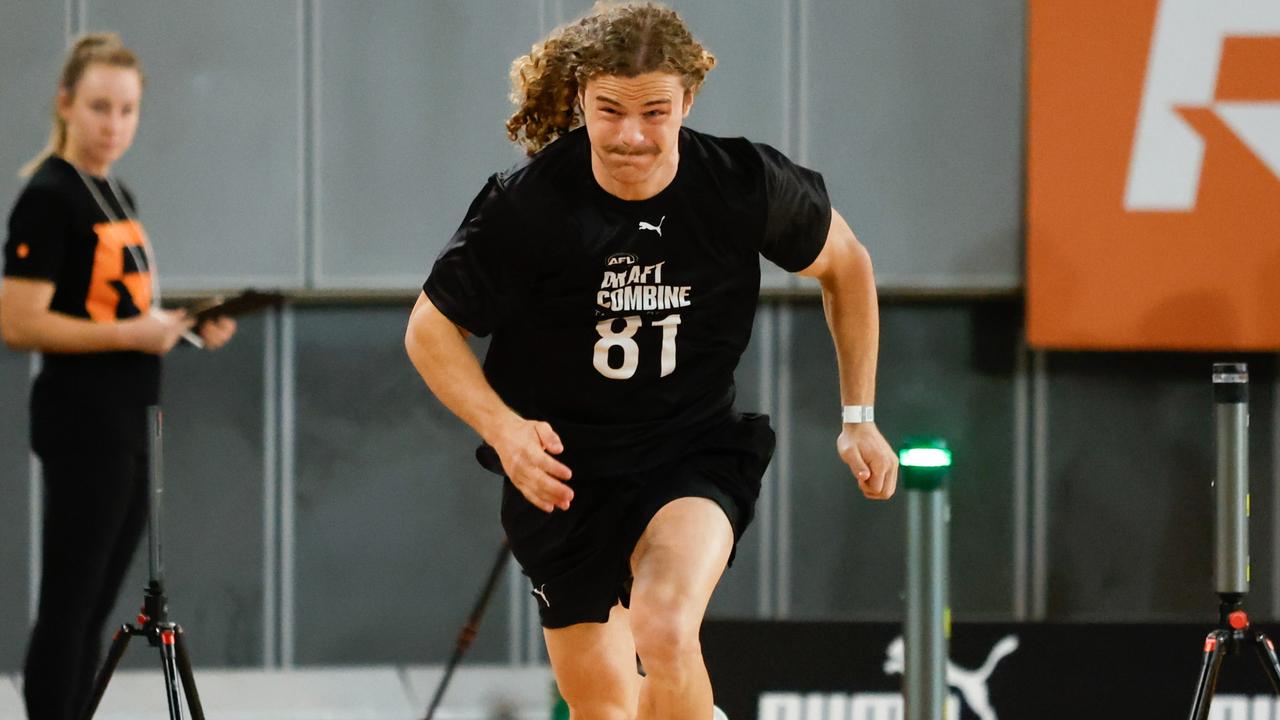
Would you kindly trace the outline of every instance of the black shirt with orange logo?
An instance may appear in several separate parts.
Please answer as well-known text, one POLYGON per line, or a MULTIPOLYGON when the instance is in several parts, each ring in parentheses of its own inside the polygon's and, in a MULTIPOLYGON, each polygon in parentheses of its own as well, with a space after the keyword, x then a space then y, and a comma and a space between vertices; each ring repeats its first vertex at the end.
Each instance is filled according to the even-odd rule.
MULTIPOLYGON (((73 166, 54 155, 41 164, 20 195, 9 217, 4 266, 5 277, 51 281, 55 288, 50 310, 99 323, 112 323, 148 312, 152 292, 145 231, 135 220, 133 195, 124 189, 121 199, 106 180, 89 177, 114 218, 106 214, 73 166)), ((159 402, 160 357, 140 352, 109 352, 105 353, 46 353, 31 398, 33 446, 39 452, 68 447, 108 446, 123 449, 145 448, 145 407, 159 402)))
POLYGON ((562 137, 513 170, 491 178, 436 261, 423 290, 445 316, 474 335, 494 335, 485 360, 486 377, 505 402, 526 418, 548 420, 565 442, 564 462, 572 469, 600 473, 640 470, 679 456, 698 439, 732 416, 733 373, 749 341, 758 300, 761 256, 793 273, 811 265, 823 248, 831 221, 831 206, 821 175, 795 164, 773 148, 738 138, 720 138, 682 128, 677 173, 670 185, 649 200, 624 201, 602 190, 593 177, 587 132, 580 128, 562 137))

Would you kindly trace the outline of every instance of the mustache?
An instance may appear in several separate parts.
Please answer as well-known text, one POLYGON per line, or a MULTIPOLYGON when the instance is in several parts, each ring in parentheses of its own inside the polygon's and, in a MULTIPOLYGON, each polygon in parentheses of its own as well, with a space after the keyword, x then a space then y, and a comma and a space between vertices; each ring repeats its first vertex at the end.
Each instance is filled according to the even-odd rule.
POLYGON ((627 156, 634 156, 655 155, 659 153, 659 149, 653 146, 639 147, 635 147, 623 145, 607 145, 603 148, 606 153, 627 156))

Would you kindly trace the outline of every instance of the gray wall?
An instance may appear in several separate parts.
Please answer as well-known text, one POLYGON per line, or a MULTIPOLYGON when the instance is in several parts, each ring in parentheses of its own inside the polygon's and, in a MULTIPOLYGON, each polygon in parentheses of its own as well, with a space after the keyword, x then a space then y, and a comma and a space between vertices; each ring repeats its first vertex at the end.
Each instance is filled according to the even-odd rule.
MULTIPOLYGON (((174 615, 188 627, 199 661, 211 666, 443 661, 483 579, 499 540, 497 482, 472 463, 473 435, 426 391, 403 356, 401 337, 408 304, 301 306, 246 321, 235 343, 217 355, 179 351, 166 367, 167 556, 174 615)), ((1213 466, 1209 355, 1028 354, 1020 343, 1021 310, 1012 301, 889 301, 883 304, 879 391, 880 425, 892 443, 912 434, 934 433, 949 439, 957 460, 953 478, 953 600, 959 620, 1208 620, 1212 613, 1210 483, 1213 466)), ((738 372, 740 407, 771 412, 781 441, 754 524, 711 605, 712 617, 890 620, 900 617, 905 503, 873 504, 860 496, 834 451, 836 392, 834 358, 820 305, 810 300, 771 299, 761 303, 751 345, 738 372)), ((0 563, 0 614, 27 618, 33 562, 24 394, 31 366, 26 355, 0 353, 5 402, 0 407, 0 563)), ((1275 356, 1244 356, 1252 370, 1253 610, 1258 618, 1280 618, 1274 563, 1277 533, 1275 356)), ((524 580, 510 572, 491 606, 474 655, 478 660, 523 662, 541 657, 524 580)), ((18 668, 25 639, 19 622, 0 632, 0 670, 18 668)), ((113 617, 130 618, 145 577, 145 557, 139 556, 113 617)))
MULTIPOLYGON (((175 3, 158 0, 69 0, 65 3, 6 3, 0 10, 1 105, 6 133, 0 148, 0 167, 15 168, 43 145, 60 51, 69 32, 114 28, 139 52, 150 75, 136 148, 120 162, 117 173, 133 186, 158 253, 164 289, 172 292, 262 285, 294 289, 414 289, 488 174, 516 163, 521 154, 504 138, 508 64, 549 29, 590 7, 586 0, 387 0, 372 4, 334 1, 175 3)), ((1024 3, 1014 0, 967 3, 806 0, 676 0, 697 33, 720 58, 688 122, 697 128, 771 143, 824 173, 834 201, 876 257, 882 287, 1012 290, 1020 286, 1022 92, 1024 3)), ((21 186, 12 173, 0 170, 0 198, 11 199, 21 186)), ((765 285, 787 288, 794 279, 770 267, 765 285)))
POLYGON ((136 147, 147 151, 130 153, 120 164, 117 172, 134 187, 142 214, 158 250, 161 281, 167 290, 254 285, 298 286, 301 282, 304 232, 303 117, 301 7, 295 3, 237 0, 213 3, 174 3, 163 0, 132 0, 128 2, 84 2, 80 28, 118 30, 141 57, 149 77, 136 147))
MULTIPOLYGON (((219 354, 175 352, 166 368, 169 571, 174 616, 188 627, 197 664, 239 666, 444 660, 482 581, 498 543, 497 483, 472 465, 473 435, 430 396, 403 357, 401 337, 410 295, 378 305, 347 298, 308 304, 312 291, 404 291, 415 287, 485 175, 518 159, 502 136, 507 63, 546 31, 588 4, 558 0, 355 4, 346 2, 196 3, 74 0, 0 5, 0 166, 15 168, 43 144, 52 82, 66 36, 80 28, 120 28, 151 70, 139 142, 119 171, 137 189, 170 292, 249 285, 285 287, 305 300, 246 322, 234 344, 219 354)), ((957 454, 953 495, 954 602, 958 619, 1208 620, 1211 615, 1208 484, 1212 468, 1207 355, 1032 354, 1024 349, 1020 300, 972 300, 972 289, 1015 297, 1020 284, 1023 2, 966 2, 675 1, 721 61, 690 120, 696 127, 768 141, 824 172, 837 204, 870 248, 885 290, 924 290, 940 297, 924 303, 887 292, 883 302, 878 414, 891 442, 919 432, 945 435, 957 454)), ((834 452, 837 396, 834 358, 820 306, 811 298, 775 292, 758 308, 755 336, 739 370, 740 406, 772 413, 780 442, 754 525, 711 605, 713 617, 893 619, 901 614, 904 503, 874 504, 861 499, 834 452)), ((27 355, 0 351, 0 615, 28 619, 38 558, 29 540, 38 514, 26 444, 27 355)), ((1253 409, 1255 616, 1280 619, 1273 561, 1278 542, 1276 358, 1251 355, 1255 389, 1253 409)), ((510 571, 486 619, 474 657, 523 663, 542 656, 522 578, 510 571)), ((0 627, 0 672, 19 668, 26 636, 20 622, 0 627)), ((113 617, 131 617, 145 570, 140 556, 113 617)), ((792 286, 792 278, 767 268, 766 282, 776 292, 792 286)), ((13 198, 20 181, 0 171, 0 197, 13 198)))

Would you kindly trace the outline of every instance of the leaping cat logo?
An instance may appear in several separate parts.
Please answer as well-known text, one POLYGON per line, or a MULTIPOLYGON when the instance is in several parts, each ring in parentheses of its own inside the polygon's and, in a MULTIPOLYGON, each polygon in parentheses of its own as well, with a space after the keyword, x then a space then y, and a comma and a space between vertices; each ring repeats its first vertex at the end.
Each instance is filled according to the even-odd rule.
MULTIPOLYGON (((948 684, 958 690, 966 705, 982 720, 997 720, 997 716, 990 702, 987 684, 996 666, 1002 659, 1016 650, 1019 644, 1017 637, 1011 635, 1003 638, 994 646, 986 660, 981 667, 975 670, 968 670, 948 660, 946 679, 948 684)), ((901 674, 905 667, 904 639, 900 637, 892 641, 887 649, 884 670, 885 674, 901 674)))
POLYGON ((662 234, 661 228, 662 224, 665 220, 665 214, 656 226, 644 221, 640 221, 639 224, 638 229, 643 230, 651 230, 656 232, 661 238, 662 234))

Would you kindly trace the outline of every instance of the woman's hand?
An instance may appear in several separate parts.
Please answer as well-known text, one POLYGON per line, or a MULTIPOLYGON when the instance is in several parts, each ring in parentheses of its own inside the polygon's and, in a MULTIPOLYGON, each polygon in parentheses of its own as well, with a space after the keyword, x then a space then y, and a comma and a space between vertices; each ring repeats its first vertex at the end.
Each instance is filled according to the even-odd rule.
POLYGON ((152 312, 122 321, 117 325, 121 334, 123 348, 156 355, 166 355, 180 339, 182 334, 192 328, 194 321, 188 318, 184 310, 169 311, 155 310, 152 312))
POLYGON ((198 329, 198 333, 204 342, 204 349, 211 351, 216 350, 224 346, 235 334, 237 327, 236 321, 232 318, 224 316, 209 320, 201 324, 198 329))

